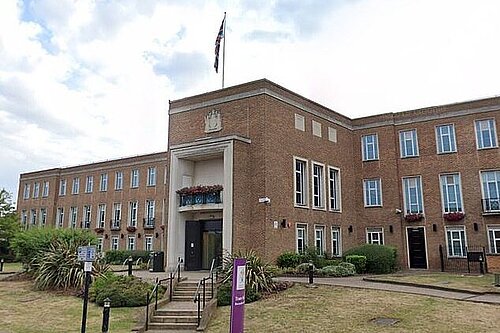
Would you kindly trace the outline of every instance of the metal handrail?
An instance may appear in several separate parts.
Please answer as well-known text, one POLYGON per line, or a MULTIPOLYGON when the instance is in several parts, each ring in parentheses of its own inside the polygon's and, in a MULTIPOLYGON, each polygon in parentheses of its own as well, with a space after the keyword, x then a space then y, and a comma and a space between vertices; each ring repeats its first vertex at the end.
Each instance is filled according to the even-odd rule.
POLYGON ((199 281, 193 298, 193 302, 197 303, 197 326, 201 325, 200 324, 201 318, 201 293, 200 288, 203 288, 203 308, 205 307, 206 303, 206 281, 211 280, 211 295, 210 299, 214 298, 214 283, 213 274, 215 266, 215 257, 212 261, 210 270, 209 275, 203 278, 199 281))

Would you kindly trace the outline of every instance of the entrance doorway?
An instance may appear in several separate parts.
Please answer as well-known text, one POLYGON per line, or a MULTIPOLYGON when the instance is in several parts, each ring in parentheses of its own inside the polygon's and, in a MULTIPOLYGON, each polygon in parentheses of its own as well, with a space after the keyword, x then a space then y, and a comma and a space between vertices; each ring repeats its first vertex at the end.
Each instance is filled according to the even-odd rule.
POLYGON ((185 240, 185 270, 209 270, 213 259, 215 259, 216 266, 221 263, 222 255, 222 220, 207 220, 205 221, 186 221, 185 240))
POLYGON ((408 247, 409 263, 409 268, 422 269, 427 269, 426 243, 425 240, 425 231, 424 227, 408 227, 407 230, 408 247))

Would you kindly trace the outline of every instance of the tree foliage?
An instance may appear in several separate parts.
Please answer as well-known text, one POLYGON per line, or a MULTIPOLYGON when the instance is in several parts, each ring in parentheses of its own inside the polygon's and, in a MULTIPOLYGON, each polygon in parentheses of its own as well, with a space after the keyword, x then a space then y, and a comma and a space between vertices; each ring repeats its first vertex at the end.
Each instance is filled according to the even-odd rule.
POLYGON ((9 192, 2 188, 0 191, 0 254, 5 254, 9 252, 10 243, 16 234, 20 229, 20 225, 16 214, 15 209, 12 203, 12 196, 9 192))

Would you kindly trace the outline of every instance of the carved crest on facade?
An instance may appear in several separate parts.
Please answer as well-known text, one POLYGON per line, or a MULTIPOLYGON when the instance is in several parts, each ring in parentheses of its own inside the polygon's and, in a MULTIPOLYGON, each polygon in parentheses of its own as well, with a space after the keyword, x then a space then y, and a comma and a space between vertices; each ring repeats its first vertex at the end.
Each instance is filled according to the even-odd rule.
POLYGON ((209 111, 205 117, 205 133, 208 133, 220 131, 222 128, 222 116, 220 112, 220 111, 213 109, 215 110, 209 111))

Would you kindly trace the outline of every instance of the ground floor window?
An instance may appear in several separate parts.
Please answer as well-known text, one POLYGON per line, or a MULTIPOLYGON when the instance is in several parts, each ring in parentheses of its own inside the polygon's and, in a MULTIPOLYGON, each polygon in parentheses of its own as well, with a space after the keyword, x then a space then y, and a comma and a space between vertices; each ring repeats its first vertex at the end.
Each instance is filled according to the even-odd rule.
POLYGON ((153 236, 145 236, 145 251, 152 251, 153 249, 153 236))
POLYGON ((135 237, 131 236, 129 236, 128 239, 127 249, 130 250, 135 250, 135 237))
POLYGON ((453 227, 446 227, 446 232, 448 253, 448 257, 466 257, 466 245, 465 226, 455 226, 453 227))
POLYGON ((111 242, 111 250, 118 250, 119 248, 119 238, 117 237, 112 237, 111 242))
POLYGON ((366 228, 366 240, 368 244, 372 244, 383 245, 384 243, 384 239, 383 228, 379 227, 375 228, 366 228))
POLYGON ((324 235, 325 227, 323 226, 315 226, 315 241, 316 253, 319 255, 324 255, 325 249, 324 235))
POLYGON ((340 227, 334 226, 332 226, 331 232, 332 252, 332 256, 340 256, 342 255, 341 246, 341 231, 340 227))
POLYGON ((97 240, 97 244, 96 249, 98 253, 102 253, 103 251, 103 238, 101 237, 100 236, 97 240))
POLYGON ((304 253, 306 249, 307 245, 307 225, 305 224, 297 224, 296 227, 296 247, 297 253, 304 253))
POLYGON ((496 253, 496 254, 500 253, 500 226, 491 226, 493 227, 488 227, 488 231, 489 245, 490 253, 496 253))

